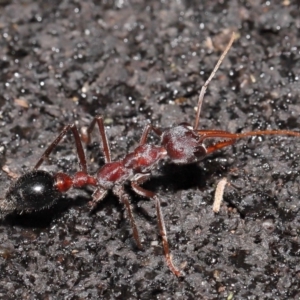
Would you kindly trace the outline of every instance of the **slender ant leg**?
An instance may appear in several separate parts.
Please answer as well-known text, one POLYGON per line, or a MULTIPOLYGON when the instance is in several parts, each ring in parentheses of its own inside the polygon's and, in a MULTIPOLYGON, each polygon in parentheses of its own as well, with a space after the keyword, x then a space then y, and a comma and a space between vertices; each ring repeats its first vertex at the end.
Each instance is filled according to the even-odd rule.
POLYGON ((98 205, 98 203, 102 201, 106 195, 107 195, 108 191, 102 188, 98 188, 93 192, 92 196, 93 200, 88 203, 89 207, 90 207, 91 211, 98 205))
POLYGON ((166 229, 163 215, 159 198, 158 197, 154 192, 147 190, 139 186, 149 178, 150 174, 144 174, 146 175, 141 175, 136 181, 132 181, 131 184, 132 188, 136 193, 140 195, 154 200, 155 202, 156 211, 159 229, 163 244, 164 253, 167 264, 172 273, 178 277, 182 275, 181 274, 180 270, 176 268, 173 262, 171 254, 167 237, 167 233, 166 229))
POLYGON ((87 143, 90 143, 91 137, 91 132, 92 132, 94 128, 96 123, 97 123, 99 131, 101 138, 102 145, 104 154, 105 162, 106 163, 112 162, 111 161, 111 155, 107 137, 106 133, 102 116, 96 116, 91 123, 86 132, 82 135, 82 139, 87 143))
POLYGON ((149 134, 151 130, 156 134, 159 136, 163 135, 162 134, 162 131, 159 129, 155 127, 150 124, 147 124, 144 129, 141 137, 140 140, 139 144, 140 146, 146 144, 147 139, 149 134))
POLYGON ((167 233, 166 229, 163 215, 159 198, 158 197, 154 192, 147 190, 141 187, 140 184, 141 184, 148 180, 151 175, 150 173, 146 174, 137 174, 136 179, 131 182, 132 189, 139 195, 154 200, 155 204, 158 223, 158 225, 163 244, 164 253, 167 264, 169 268, 177 277, 181 276, 181 272, 175 266, 172 259, 172 255, 171 255, 168 241, 167 237, 167 233))
POLYGON ((41 157, 36 164, 33 169, 35 170, 39 168, 43 162, 47 159, 53 150, 59 143, 66 134, 71 130, 72 133, 74 137, 76 146, 77 154, 79 159, 79 163, 80 169, 82 172, 87 173, 87 165, 85 155, 83 148, 78 130, 75 124, 70 124, 65 126, 57 137, 48 147, 44 152, 41 157))
POLYGON ((123 203, 125 207, 129 218, 133 233, 134 238, 136 242, 138 248, 141 250, 143 249, 140 239, 137 227, 135 221, 132 211, 132 210, 131 206, 129 198, 130 199, 129 195, 125 192, 124 187, 121 185, 116 185, 113 189, 113 193, 120 199, 121 203, 123 203))

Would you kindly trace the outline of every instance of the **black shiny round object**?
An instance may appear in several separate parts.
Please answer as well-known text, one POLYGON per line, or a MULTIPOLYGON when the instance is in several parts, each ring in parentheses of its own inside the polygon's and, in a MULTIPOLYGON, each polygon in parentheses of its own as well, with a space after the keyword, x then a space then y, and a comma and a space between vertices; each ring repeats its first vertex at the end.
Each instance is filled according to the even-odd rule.
POLYGON ((6 201, 8 210, 25 211, 29 212, 32 211, 36 211, 47 208, 52 205, 60 198, 61 194, 57 189, 55 185, 55 180, 53 176, 49 173, 44 171, 39 170, 35 170, 27 173, 22 176, 13 184, 9 190, 6 195, 6 201))

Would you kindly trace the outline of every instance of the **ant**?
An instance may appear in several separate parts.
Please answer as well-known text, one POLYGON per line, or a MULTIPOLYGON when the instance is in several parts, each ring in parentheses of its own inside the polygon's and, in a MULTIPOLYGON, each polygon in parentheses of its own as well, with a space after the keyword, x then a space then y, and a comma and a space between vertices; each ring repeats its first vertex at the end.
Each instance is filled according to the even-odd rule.
POLYGON ((173 164, 190 164, 198 162, 211 153, 233 144, 240 138, 262 135, 281 135, 300 136, 299 132, 285 130, 253 131, 245 133, 232 133, 220 130, 202 130, 198 129, 203 98, 208 86, 234 42, 235 36, 234 33, 212 72, 200 91, 195 121, 193 126, 183 123, 164 130, 160 129, 149 124, 145 127, 137 147, 123 158, 117 161, 111 161, 110 150, 102 116, 96 116, 81 138, 75 123, 65 126, 57 137, 44 152, 32 170, 19 177, 11 186, 6 194, 5 200, 0 203, 0 209, 7 212, 16 211, 20 213, 24 211, 29 212, 38 211, 50 207, 60 198, 62 193, 72 188, 82 188, 86 186, 91 186, 95 188, 89 205, 93 210, 111 189, 124 205, 132 228, 134 239, 138 248, 142 250, 142 246, 130 203, 130 197, 124 188, 124 184, 129 182, 132 188, 138 195, 152 199, 155 204, 159 229, 162 241, 166 262, 171 272, 177 276, 182 276, 181 271, 174 265, 169 248, 164 220, 159 198, 154 192, 144 189, 141 185, 150 178, 152 169, 162 160, 167 158, 173 164), (61 172, 54 174, 38 169, 69 131, 74 135, 80 170, 72 176, 61 172), (96 174, 92 175, 88 173, 85 155, 82 144, 82 140, 89 144, 91 133, 97 124, 100 135, 105 164, 97 170, 96 174), (147 143, 148 136, 151 131, 161 138, 158 146, 147 143), (205 140, 214 138, 224 139, 206 147, 205 140))

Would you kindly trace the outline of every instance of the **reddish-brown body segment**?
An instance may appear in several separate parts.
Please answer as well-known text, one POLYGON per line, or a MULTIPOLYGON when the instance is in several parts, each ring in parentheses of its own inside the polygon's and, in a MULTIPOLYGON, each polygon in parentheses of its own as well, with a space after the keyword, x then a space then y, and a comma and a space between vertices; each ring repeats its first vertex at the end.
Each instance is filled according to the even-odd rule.
POLYGON ((67 192, 72 186, 73 182, 71 178, 71 177, 64 173, 57 173, 54 175, 56 188, 61 192, 67 192))
POLYGON ((124 165, 122 159, 121 161, 111 162, 106 164, 99 169, 97 173, 97 180, 100 186, 106 188, 111 189, 113 185, 117 183, 122 182, 128 178, 132 173, 133 172, 129 169, 124 168, 124 165))
POLYGON ((93 177, 82 171, 78 171, 80 172, 75 173, 73 177, 71 177, 64 173, 58 173, 54 175, 55 181, 55 185, 58 190, 63 193, 63 192, 67 192, 70 188, 81 188, 88 185, 95 186, 97 185, 97 180, 93 177))
POLYGON ((163 132, 161 138, 161 142, 162 146, 166 149, 168 156, 171 160, 173 162, 177 164, 187 164, 196 162, 204 158, 207 153, 206 148, 200 135, 196 133, 190 125, 186 124, 180 124, 163 132))
POLYGON ((161 160, 161 159, 167 155, 166 150, 162 147, 149 144, 145 144, 137 147, 133 152, 126 155, 124 159, 123 158, 124 167, 130 169, 131 169, 136 173, 142 173, 147 172, 149 168, 153 168, 154 164, 161 160))

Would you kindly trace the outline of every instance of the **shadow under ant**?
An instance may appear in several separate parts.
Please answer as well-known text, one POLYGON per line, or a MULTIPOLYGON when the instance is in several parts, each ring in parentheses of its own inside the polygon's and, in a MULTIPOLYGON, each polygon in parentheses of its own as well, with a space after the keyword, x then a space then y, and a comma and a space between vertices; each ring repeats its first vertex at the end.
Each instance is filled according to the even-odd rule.
POLYGON ((53 222, 54 218, 60 218, 61 215, 69 209, 71 204, 76 206, 76 203, 83 202, 82 199, 76 197, 75 200, 69 197, 65 197, 64 194, 60 200, 52 206, 46 209, 38 211, 29 212, 25 212, 21 214, 18 212, 11 212, 3 217, 1 223, 7 225, 12 226, 16 226, 26 228, 37 228, 41 229, 49 227, 52 222, 53 222))
POLYGON ((203 168, 196 164, 184 165, 167 164, 161 167, 160 175, 153 177, 142 186, 146 188, 153 191, 164 190, 168 189, 169 193, 176 192, 182 190, 187 190, 193 188, 204 188, 207 180, 206 175, 207 175, 203 168))

